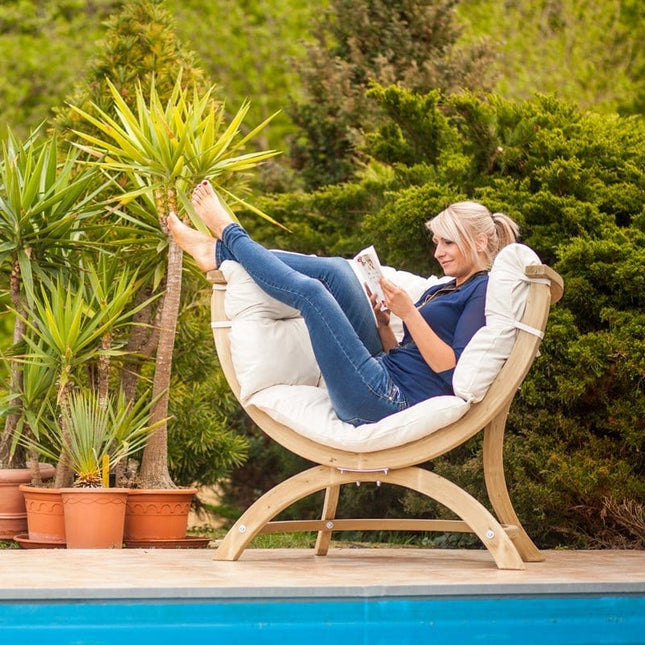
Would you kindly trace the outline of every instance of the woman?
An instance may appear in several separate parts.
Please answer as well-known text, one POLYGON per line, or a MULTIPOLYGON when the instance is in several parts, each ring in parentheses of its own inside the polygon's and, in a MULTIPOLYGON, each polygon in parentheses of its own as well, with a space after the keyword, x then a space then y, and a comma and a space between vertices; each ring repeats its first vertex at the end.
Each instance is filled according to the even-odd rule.
POLYGON ((265 292, 300 311, 308 329, 314 352, 338 418, 355 425, 374 422, 433 396, 452 393, 452 374, 461 353, 476 331, 485 324, 484 309, 488 268, 497 253, 503 246, 516 240, 518 232, 516 224, 504 214, 491 215, 485 207, 474 202, 462 202, 451 206, 428 222, 436 248, 434 255, 452 281, 430 287, 415 304, 407 293, 388 280, 381 280, 388 310, 381 311, 372 296, 372 310, 347 260, 269 251, 251 239, 241 226, 234 222, 221 204, 209 182, 204 181, 193 191, 192 202, 197 214, 214 234, 216 240, 185 225, 172 213, 169 218, 169 228, 178 245, 193 256, 202 271, 213 269, 226 259, 237 260, 265 292), (389 325, 389 311, 402 318, 405 334, 398 343, 389 325))

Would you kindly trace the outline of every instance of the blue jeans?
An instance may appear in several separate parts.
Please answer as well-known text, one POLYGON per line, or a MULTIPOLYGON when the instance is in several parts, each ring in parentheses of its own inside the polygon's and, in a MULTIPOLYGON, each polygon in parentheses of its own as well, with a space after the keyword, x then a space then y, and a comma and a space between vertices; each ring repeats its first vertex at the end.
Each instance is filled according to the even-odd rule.
POLYGON ((216 265, 227 259, 238 261, 265 292, 280 301, 301 311, 310 336, 314 353, 327 387, 333 407, 340 419, 355 425, 377 421, 407 407, 407 402, 382 363, 383 352, 371 308, 364 295, 363 288, 348 262, 341 258, 323 258, 280 251, 269 251, 251 239, 243 228, 236 224, 225 227, 222 240, 216 246, 216 265))

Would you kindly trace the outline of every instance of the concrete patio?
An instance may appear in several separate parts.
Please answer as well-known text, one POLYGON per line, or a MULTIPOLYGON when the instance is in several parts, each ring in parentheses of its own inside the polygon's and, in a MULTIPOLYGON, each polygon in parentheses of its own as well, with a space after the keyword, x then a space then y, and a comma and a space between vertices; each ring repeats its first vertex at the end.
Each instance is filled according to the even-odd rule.
POLYGON ((304 598, 447 597, 497 596, 618 594, 645 595, 645 551, 580 551, 558 550, 545 552, 546 560, 540 563, 528 563, 525 571, 498 570, 486 550, 439 550, 408 548, 341 548, 333 548, 327 557, 317 557, 307 549, 247 549, 239 560, 234 562, 214 561, 214 548, 196 549, 143 549, 97 550, 34 549, 0 551, 0 602, 53 599, 199 599, 304 598))

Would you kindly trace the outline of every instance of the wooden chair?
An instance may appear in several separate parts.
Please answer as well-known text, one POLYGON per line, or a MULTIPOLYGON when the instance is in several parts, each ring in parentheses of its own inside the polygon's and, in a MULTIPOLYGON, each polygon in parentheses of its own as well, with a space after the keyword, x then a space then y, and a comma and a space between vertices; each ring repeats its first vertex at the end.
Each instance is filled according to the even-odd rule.
MULTIPOLYGON (((526 275, 531 279, 526 306, 511 354, 483 399, 472 405, 459 420, 411 443, 377 451, 345 451, 313 441, 274 419, 253 405, 246 405, 246 411, 257 425, 274 440, 291 451, 317 464, 277 485, 249 507, 229 531, 217 549, 215 558, 219 560, 236 560, 258 533, 317 531, 315 555, 327 555, 333 531, 393 530, 412 531, 467 532, 476 534, 500 569, 524 569, 524 562, 543 560, 543 556, 524 530, 513 508, 505 481, 503 459, 503 442, 506 419, 512 400, 535 358, 552 304, 562 297, 563 285, 561 277, 546 265, 526 266, 526 275), (365 482, 393 484, 414 490, 435 500, 449 508, 460 520, 407 519, 337 519, 336 515, 341 485, 365 482), (489 500, 496 517, 480 502, 454 483, 417 465, 444 455, 484 429, 483 467, 489 500), (299 500, 322 489, 326 491, 320 520, 271 521, 283 510, 299 500)), ((233 367, 224 304, 226 281, 221 271, 212 271, 207 276, 213 284, 212 306, 213 334, 221 366, 234 393, 240 399, 240 386, 233 367)))

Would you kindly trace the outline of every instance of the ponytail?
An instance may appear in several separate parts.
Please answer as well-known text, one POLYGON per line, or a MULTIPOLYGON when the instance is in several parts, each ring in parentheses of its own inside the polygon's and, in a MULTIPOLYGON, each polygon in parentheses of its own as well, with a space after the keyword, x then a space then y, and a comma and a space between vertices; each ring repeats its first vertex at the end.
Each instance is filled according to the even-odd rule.
POLYGON ((495 230, 497 238, 497 247, 494 252, 493 257, 504 247, 517 241, 519 237, 519 227, 511 218, 504 214, 499 212, 491 214, 491 217, 495 226, 495 230))

